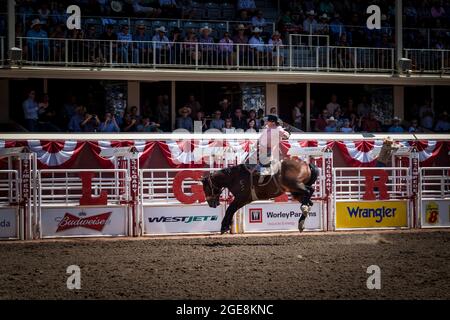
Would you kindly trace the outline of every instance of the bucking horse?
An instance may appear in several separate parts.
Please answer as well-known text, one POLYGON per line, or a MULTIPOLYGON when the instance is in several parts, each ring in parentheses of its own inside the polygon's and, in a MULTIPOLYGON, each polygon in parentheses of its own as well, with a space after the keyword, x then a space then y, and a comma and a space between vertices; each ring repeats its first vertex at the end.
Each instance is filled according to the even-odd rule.
POLYGON ((310 207, 312 205, 311 198, 314 192, 313 185, 318 178, 319 170, 315 165, 299 159, 284 159, 277 164, 273 174, 261 180, 259 171, 246 164, 242 164, 232 167, 222 169, 212 173, 207 173, 202 179, 203 189, 209 206, 215 208, 220 204, 220 198, 222 191, 226 188, 232 193, 233 199, 227 209, 221 225, 221 234, 228 232, 231 228, 232 220, 235 212, 244 206, 256 200, 266 200, 275 198, 286 192, 291 192, 292 198, 300 202, 302 214, 298 223, 299 232, 303 231, 306 217, 310 207))

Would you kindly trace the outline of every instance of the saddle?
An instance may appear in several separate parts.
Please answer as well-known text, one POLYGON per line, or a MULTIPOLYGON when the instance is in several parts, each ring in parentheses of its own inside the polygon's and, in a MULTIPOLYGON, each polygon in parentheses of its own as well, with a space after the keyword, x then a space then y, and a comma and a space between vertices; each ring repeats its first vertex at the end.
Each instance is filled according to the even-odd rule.
POLYGON ((250 183, 251 195, 252 201, 258 200, 255 189, 255 185, 253 181, 254 174, 258 179, 257 186, 265 186, 269 184, 273 180, 278 189, 280 189, 280 185, 276 177, 277 173, 281 170, 281 161, 277 161, 275 162, 271 162, 269 166, 266 167, 258 165, 250 166, 251 165, 246 165, 247 170, 250 172, 250 183))

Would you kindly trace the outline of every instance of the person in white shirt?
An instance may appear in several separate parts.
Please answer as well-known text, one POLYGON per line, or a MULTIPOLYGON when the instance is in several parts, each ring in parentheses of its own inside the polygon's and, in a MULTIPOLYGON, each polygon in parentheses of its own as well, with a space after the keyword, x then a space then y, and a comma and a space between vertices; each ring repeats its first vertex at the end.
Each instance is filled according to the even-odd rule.
POLYGON ((303 25, 303 29, 305 33, 310 34, 315 34, 317 31, 318 24, 315 18, 316 14, 314 11, 315 10, 311 10, 307 12, 307 18, 304 20, 303 25))
POLYGON ((281 38, 281 34, 277 31, 275 31, 272 36, 268 43, 268 50, 272 57, 272 64, 275 66, 282 66, 283 64, 283 43, 281 38))
POLYGON ((332 94, 331 98, 331 102, 329 102, 326 106, 327 111, 328 109, 329 114, 334 115, 335 111, 338 109, 340 109, 340 105, 337 102, 337 96, 336 94, 332 94))
POLYGON ((166 37, 166 32, 167 32, 164 26, 155 29, 156 33, 152 38, 153 43, 152 45, 155 50, 154 54, 156 55, 156 63, 158 64, 162 63, 163 64, 168 63, 168 57, 167 52, 169 48, 169 40, 167 36, 166 37))
POLYGON ((263 12, 260 10, 259 10, 256 15, 252 17, 251 22, 252 26, 254 27, 258 27, 262 30, 264 31, 264 29, 267 23, 266 24, 266 20, 263 16, 263 12))

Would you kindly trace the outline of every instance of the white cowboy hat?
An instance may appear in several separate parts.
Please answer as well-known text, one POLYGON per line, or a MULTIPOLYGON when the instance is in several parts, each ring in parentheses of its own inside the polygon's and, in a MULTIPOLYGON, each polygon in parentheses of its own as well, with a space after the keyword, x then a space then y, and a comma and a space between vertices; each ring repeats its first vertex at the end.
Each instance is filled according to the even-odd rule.
POLYGON ((38 19, 34 19, 32 22, 30 29, 31 28, 32 28, 37 25, 42 25, 42 22, 38 19))
POLYGON ((255 33, 261 33, 262 31, 259 27, 255 27, 252 32, 255 33))
POLYGON ((326 122, 335 122, 336 121, 334 117, 332 116, 326 120, 328 121, 326 122))
POLYGON ((114 0, 112 1, 111 2, 111 9, 115 12, 121 12, 122 10, 122 3, 119 1, 114 0))
POLYGON ((155 29, 155 31, 166 33, 167 31, 164 26, 160 26, 160 27, 155 29))
POLYGON ((393 117, 393 121, 400 121, 401 119, 399 117, 395 116, 393 117))
POLYGON ((314 10, 309 10, 311 11, 307 11, 306 14, 309 15, 315 16, 316 14, 314 10))
POLYGON ((205 26, 199 29, 201 30, 198 31, 203 32, 204 30, 208 30, 208 32, 211 32, 212 31, 212 27, 211 29, 210 27, 206 25, 207 26, 205 26))
POLYGON ((236 29, 237 30, 245 30, 246 29, 244 25, 245 24, 239 24, 236 29))
POLYGON ((325 13, 324 13, 319 17, 322 19, 329 19, 328 15, 325 13))

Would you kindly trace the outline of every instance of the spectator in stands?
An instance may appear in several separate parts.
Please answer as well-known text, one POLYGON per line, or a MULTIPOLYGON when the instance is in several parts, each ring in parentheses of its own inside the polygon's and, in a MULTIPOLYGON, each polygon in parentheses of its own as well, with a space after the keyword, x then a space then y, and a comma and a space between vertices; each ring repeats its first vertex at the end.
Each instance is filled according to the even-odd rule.
POLYGON ((247 132, 255 132, 259 131, 259 128, 257 127, 257 123, 255 119, 249 119, 248 123, 248 127, 246 131, 247 132))
POLYGON ((38 19, 33 19, 30 29, 27 33, 27 44, 30 57, 32 61, 46 61, 49 56, 49 43, 48 36, 47 32, 41 29, 42 25, 41 21, 38 19))
POLYGON ((147 17, 158 17, 161 13, 161 9, 158 9, 153 7, 147 6, 144 4, 144 0, 133 0, 133 9, 135 14, 139 15, 143 15, 147 17))
POLYGON ((353 133, 354 131, 351 125, 351 123, 349 119, 345 119, 343 123, 343 125, 340 129, 340 132, 347 133, 353 133))
POLYGON ((222 119, 221 118, 222 114, 220 110, 216 110, 214 114, 214 119, 211 120, 209 128, 211 129, 215 129, 222 130, 222 127, 223 129, 225 125, 225 121, 222 119))
POLYGON ((193 116, 197 114, 197 112, 202 110, 202 108, 201 104, 197 101, 195 96, 194 94, 190 94, 188 98, 187 106, 190 108, 193 116))
POLYGON ((51 15, 51 11, 49 8, 48 3, 44 1, 44 2, 41 3, 40 7, 37 11, 38 15, 38 19, 41 21, 42 25, 44 25, 49 26, 51 21, 49 19, 50 13, 51 15))
POLYGON ((304 105, 303 101, 298 101, 297 103, 292 110, 292 120, 293 126, 297 128, 302 130, 303 128, 302 121, 303 123, 304 111, 304 105))
POLYGON ((171 44, 169 45, 171 53, 172 61, 173 64, 181 64, 182 60, 182 52, 183 44, 182 44, 184 40, 182 36, 182 31, 180 28, 176 27, 172 29, 172 36, 170 40, 171 44))
POLYGON ((315 128, 314 128, 316 132, 324 132, 327 125, 327 121, 328 119, 329 113, 327 109, 323 109, 322 113, 320 114, 316 120, 315 124, 315 128))
POLYGON ((379 121, 377 120, 374 112, 370 112, 369 115, 369 117, 362 120, 362 130, 366 132, 379 132, 381 131, 381 127, 379 121))
POLYGON ((334 43, 338 42, 342 35, 346 33, 346 30, 344 25, 342 21, 341 22, 341 17, 339 13, 334 13, 334 18, 331 22, 329 26, 330 28, 330 36, 333 44, 334 41, 334 43))
POLYGON ((187 64, 194 64, 199 60, 199 56, 197 51, 196 50, 196 44, 198 41, 194 29, 189 29, 186 31, 186 35, 184 47, 185 52, 186 52, 184 56, 187 64))
POLYGON ((233 127, 237 129, 239 129, 246 130, 247 126, 247 122, 242 112, 242 108, 240 107, 239 107, 235 109, 234 116, 232 120, 233 127))
POLYGON ((337 108, 334 113, 334 118, 336 122, 337 131, 341 131, 340 130, 344 125, 345 120, 347 120, 342 116, 342 112, 340 108, 337 108))
POLYGON ((326 126, 324 131, 327 132, 337 132, 337 126, 336 121, 332 115, 331 117, 327 119, 327 126, 326 126))
POLYGON ((274 66, 283 66, 284 62, 283 41, 282 43, 281 34, 277 31, 275 31, 272 36, 268 43, 269 57, 270 58, 271 57, 273 67, 274 66))
POLYGON ((169 114, 170 112, 169 99, 168 95, 159 95, 157 98, 157 103, 156 107, 157 111, 157 120, 160 125, 161 129, 164 131, 170 131, 170 118, 169 114))
POLYGON ((66 122, 64 123, 68 123, 71 118, 76 112, 77 104, 77 100, 75 95, 72 94, 68 96, 66 103, 64 103, 63 108, 63 120, 66 122))
POLYGON ((339 109, 340 109, 340 105, 337 102, 337 95, 333 93, 331 96, 331 101, 326 105, 326 109, 327 109, 329 114, 332 115, 334 115, 335 111, 339 109))
POLYGON ((405 17, 406 17, 405 21, 405 25, 408 27, 416 26, 418 20, 418 14, 415 6, 414 6, 412 1, 407 1, 403 9, 405 17))
POLYGON ((259 120, 258 122, 256 111, 252 109, 251 109, 248 114, 247 125, 248 128, 250 128, 250 122, 253 121, 255 122, 254 127, 254 129, 259 130, 261 126, 261 124, 259 120))
POLYGON ((260 10, 258 10, 255 16, 252 17, 251 22, 253 28, 258 27, 264 32, 264 30, 267 24, 266 20, 263 16, 263 12, 260 10))
POLYGON ((122 130, 120 131, 127 132, 137 132, 137 127, 139 124, 140 123, 138 119, 134 118, 130 113, 125 113, 122 126, 122 130))
POLYGON ((166 64, 170 62, 169 59, 168 53, 169 47, 169 40, 167 36, 166 35, 167 31, 165 27, 161 25, 161 27, 155 29, 156 33, 152 38, 153 39, 151 40, 155 42, 153 46, 155 50, 154 54, 156 55, 156 63, 159 64, 166 64))
POLYGON ((52 24, 56 25, 59 24, 65 25, 68 17, 69 16, 66 11, 66 8, 62 2, 58 2, 56 6, 55 5, 51 12, 51 18, 52 24))
POLYGON ((146 32, 146 28, 143 22, 139 22, 136 27, 136 32, 133 36, 133 41, 135 41, 133 44, 133 52, 134 56, 133 59, 136 64, 142 63, 146 64, 149 63, 149 59, 150 53, 152 49, 152 44, 148 42, 152 40, 151 39, 150 35, 146 32))
POLYGON ((357 113, 359 117, 368 117, 369 114, 371 110, 371 108, 367 100, 367 96, 363 95, 360 103, 358 104, 357 109, 357 113))
POLYGON ((232 110, 231 109, 231 105, 229 101, 225 97, 219 104, 221 109, 222 119, 232 118, 233 114, 232 110))
POLYGON ((262 30, 257 27, 253 29, 253 35, 249 40, 249 48, 251 52, 252 53, 250 57, 252 60, 252 64, 257 66, 264 65, 264 54, 265 50, 264 41, 262 37, 260 35, 262 30))
POLYGON ((202 132, 206 131, 208 128, 206 121, 205 115, 203 111, 198 111, 196 114, 194 121, 194 127, 196 128, 201 127, 202 132))
POLYGON ((213 65, 214 63, 213 59, 215 56, 214 52, 215 52, 214 40, 212 36, 210 35, 212 31, 212 30, 209 26, 205 26, 200 29, 201 36, 200 34, 200 36, 198 42, 202 44, 199 47, 200 52, 201 50, 202 56, 202 60, 204 64, 209 65, 213 65))
POLYGON ((36 100, 36 91, 33 89, 34 90, 30 90, 28 94, 28 98, 22 103, 22 108, 24 113, 25 125, 26 129, 29 131, 34 132, 38 131, 38 116, 39 106, 36 100))
POLYGON ((68 125, 68 130, 71 132, 82 132, 81 125, 85 118, 86 110, 87 109, 83 106, 81 105, 76 107, 75 112, 70 119, 68 125))
POLYGON ((239 18, 238 20, 242 22, 250 23, 251 21, 249 20, 251 20, 249 16, 249 12, 246 10, 241 10, 239 13, 239 18))
POLYGON ((423 132, 423 130, 420 126, 419 128, 419 123, 417 119, 413 119, 411 122, 410 126, 408 130, 409 133, 419 133, 423 132))
POLYGON ((179 110, 180 118, 179 116, 176 120, 176 127, 179 128, 187 130, 191 132, 193 131, 193 121, 191 117, 190 116, 192 110, 191 110, 189 105, 185 105, 184 107, 179 110))
POLYGON ((160 124, 153 121, 148 117, 144 117, 142 121, 142 123, 137 126, 137 131, 140 132, 158 132, 159 130, 160 124))
POLYGON ((320 35, 328 35, 329 33, 329 18, 327 14, 328 13, 323 13, 319 18, 319 22, 317 25, 317 31, 316 33, 320 35))
POLYGON ((108 24, 104 33, 100 36, 100 40, 105 40, 100 42, 102 58, 109 62, 111 58, 114 62, 116 58, 117 38, 118 40, 117 34, 113 31, 114 27, 114 26, 110 24, 108 24), (110 46, 112 46, 112 57, 110 57, 110 46))
POLYGON ((350 119, 352 114, 356 114, 357 113, 354 106, 354 101, 350 96, 347 101, 347 102, 346 106, 342 109, 343 113, 343 117, 349 119, 350 119))
POLYGON ((434 117, 434 111, 431 104, 431 100, 430 99, 426 99, 424 105, 420 107, 419 111, 419 115, 422 127, 428 129, 428 130, 432 130, 433 129, 434 117))
POLYGON ((233 122, 231 118, 227 118, 225 121, 225 125, 222 129, 222 132, 227 133, 233 133, 235 132, 235 128, 233 126, 233 122))
POLYGON ((220 60, 221 64, 226 65, 232 65, 233 63, 232 57, 233 51, 233 40, 231 40, 229 32, 224 32, 223 38, 219 40, 220 46, 220 52, 219 50, 220 56, 220 60))
POLYGON ((354 60, 353 55, 351 50, 348 50, 349 44, 347 41, 347 35, 346 33, 342 33, 336 45, 340 47, 345 47, 343 48, 335 48, 334 50, 337 57, 338 62, 338 66, 342 68, 350 68, 354 67, 354 60))
POLYGON ((246 34, 245 35, 246 28, 243 24, 239 24, 236 29, 236 34, 232 39, 234 44, 244 44, 244 46, 240 46, 237 48, 239 56, 239 60, 241 64, 245 65, 249 65, 248 64, 249 57, 247 53, 248 51, 248 46, 245 45, 248 44, 249 40, 246 34))
POLYGON ((104 122, 101 123, 99 127, 99 131, 102 132, 120 132, 120 129, 117 123, 114 114, 113 116, 111 112, 106 112, 104 118, 104 122))
POLYGON ((442 2, 440 1, 434 1, 433 5, 431 8, 431 16, 435 19, 444 18, 445 16, 445 11, 443 7, 442 6, 442 2))
POLYGON ((259 108, 257 112, 257 116, 256 118, 260 128, 264 126, 264 109, 260 108, 260 110, 259 108))
POLYGON ((97 115, 93 114, 86 113, 84 117, 84 120, 80 123, 80 127, 82 132, 96 132, 99 125, 100 125, 100 121, 97 115))
POLYGON ((332 15, 335 11, 335 9, 333 3, 329 0, 322 0, 320 3, 319 8, 319 12, 320 12, 324 13, 328 15, 332 15))
POLYGON ((55 125, 56 121, 56 112, 49 102, 49 98, 48 94, 44 94, 44 95, 38 105, 39 105, 39 125, 40 131, 47 132, 57 132, 62 131, 55 125))
POLYGON ((129 59, 129 55, 131 47, 132 36, 129 32, 129 26, 127 25, 123 25, 122 27, 122 31, 117 34, 117 36, 119 43, 119 49, 120 59, 119 61, 123 63, 128 64, 129 59))
POLYGON ((399 119, 396 115, 392 120, 392 125, 389 127, 388 132, 396 133, 400 133, 405 131, 404 130, 402 126, 400 124, 400 117, 399 119))
POLYGON ((307 11, 307 18, 304 20, 303 25, 303 31, 307 34, 316 34, 318 24, 315 18, 316 14, 314 10, 309 10, 311 11, 307 11))
POLYGON ((437 132, 450 132, 450 124, 448 114, 446 111, 444 111, 439 118, 434 129, 437 132))
POLYGON ((238 12, 244 10, 248 12, 252 12, 256 10, 256 5, 254 0, 238 0, 237 5, 238 12))

